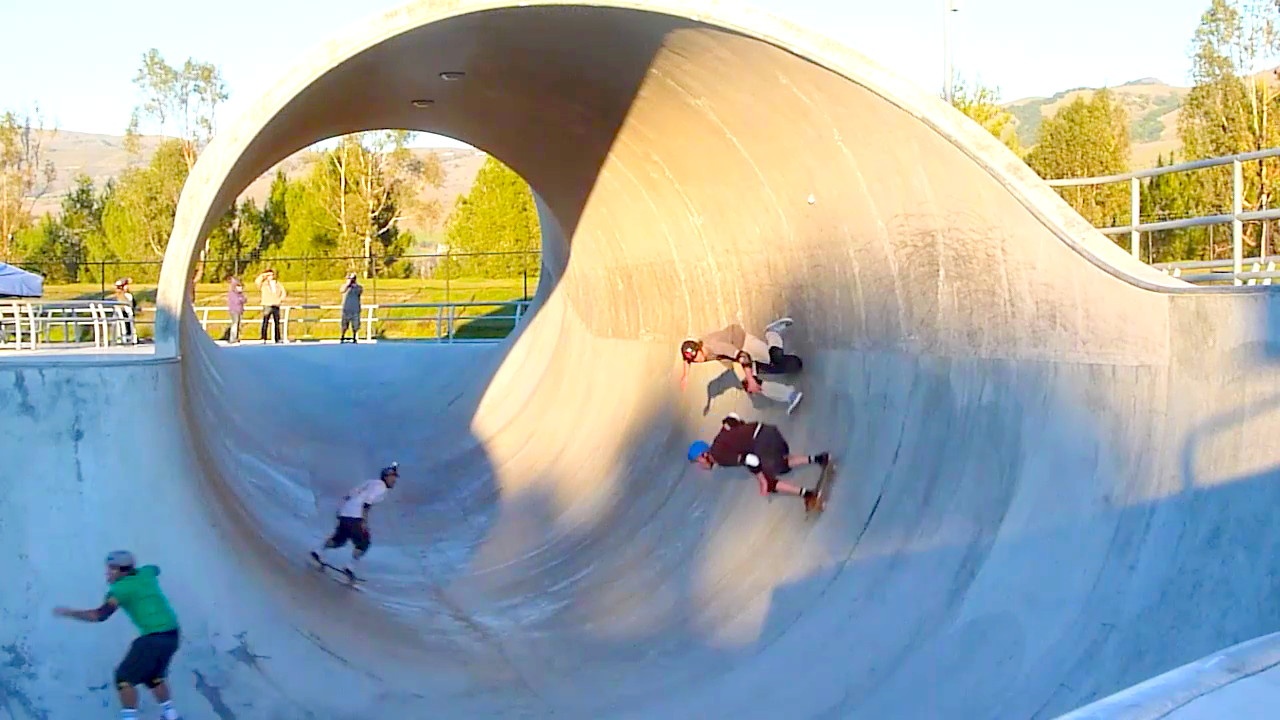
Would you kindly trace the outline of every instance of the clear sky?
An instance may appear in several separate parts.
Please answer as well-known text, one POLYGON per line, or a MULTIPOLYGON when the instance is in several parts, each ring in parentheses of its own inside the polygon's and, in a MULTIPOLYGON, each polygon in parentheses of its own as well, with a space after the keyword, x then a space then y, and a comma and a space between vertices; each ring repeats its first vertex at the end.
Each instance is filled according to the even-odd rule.
MULTIPOLYGON (((138 97, 131 82, 143 52, 156 46, 172 65, 191 57, 219 65, 232 94, 224 115, 235 113, 277 79, 297 56, 360 19, 405 4, 404 0, 224 0, 210 3, 187 0, 130 0, 124 3, 95 0, 0 0, 0 27, 8 30, 0 47, 0 109, 29 108, 34 102, 63 130, 120 134, 138 97)), ((954 15, 954 55, 958 71, 998 87, 1004 100, 1048 94, 1072 87, 1117 84, 1148 76, 1174 84, 1188 84, 1190 38, 1209 0, 956 0, 960 10, 954 15)), ((742 0, 836 38, 931 92, 940 89, 943 75, 942 26, 944 0, 742 0)))

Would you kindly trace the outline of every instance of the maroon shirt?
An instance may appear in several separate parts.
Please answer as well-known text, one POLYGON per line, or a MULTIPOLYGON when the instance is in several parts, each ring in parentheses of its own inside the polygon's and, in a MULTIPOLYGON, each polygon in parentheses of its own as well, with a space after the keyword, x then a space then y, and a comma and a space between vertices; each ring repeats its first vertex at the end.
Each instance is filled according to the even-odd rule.
POLYGON ((740 424, 726 429, 722 429, 711 444, 709 454, 717 465, 735 467, 744 465, 744 458, 749 453, 753 453, 755 449, 755 437, 759 423, 754 422, 740 424))

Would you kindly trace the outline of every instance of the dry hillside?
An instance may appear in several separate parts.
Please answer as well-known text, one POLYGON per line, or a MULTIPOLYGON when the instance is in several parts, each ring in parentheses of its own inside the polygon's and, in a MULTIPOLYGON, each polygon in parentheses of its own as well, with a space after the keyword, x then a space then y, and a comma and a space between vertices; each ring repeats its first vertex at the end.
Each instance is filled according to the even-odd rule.
MULTIPOLYGON (((1168 85, 1157 80, 1148 78, 1132 82, 1110 89, 1129 112, 1133 167, 1138 168, 1153 167, 1160 155, 1167 156, 1181 147, 1177 134, 1178 112, 1190 89, 1168 85)), ((1061 109, 1080 97, 1088 98, 1097 90, 1092 88, 1078 88, 1058 93, 1048 98, 1026 98, 1005 105, 1016 118, 1019 139, 1025 148, 1034 145, 1040 124, 1045 119, 1053 116, 1061 109)))
MULTIPOLYGON (((62 131, 58 131, 45 139, 46 157, 54 163, 58 173, 53 187, 35 203, 35 215, 40 216, 47 212, 58 213, 60 200, 74 184, 76 176, 85 173, 99 186, 108 179, 117 176, 132 165, 145 163, 164 138, 142 137, 140 156, 132 156, 124 149, 124 137, 62 131)), ((422 156, 433 152, 441 159, 445 175, 441 188, 424 188, 421 197, 425 200, 438 200, 445 209, 444 218, 453 207, 458 197, 468 192, 486 155, 475 149, 438 148, 432 149, 418 148, 414 151, 422 156)), ((277 168, 283 169, 288 177, 295 179, 309 172, 311 162, 308 152, 304 151, 284 160, 250 185, 240 197, 252 198, 260 204, 266 196, 277 168)), ((438 228, 416 226, 412 223, 406 223, 407 228, 420 236, 434 234, 438 228)))

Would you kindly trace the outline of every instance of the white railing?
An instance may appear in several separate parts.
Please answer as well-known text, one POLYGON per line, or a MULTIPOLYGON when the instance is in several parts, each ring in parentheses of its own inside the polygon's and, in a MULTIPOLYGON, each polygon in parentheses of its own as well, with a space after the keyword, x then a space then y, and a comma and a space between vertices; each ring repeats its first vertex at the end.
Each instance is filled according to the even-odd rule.
POLYGON ((1168 272, 1184 269, 1217 269, 1230 265, 1229 275, 1221 272, 1178 276, 1189 282, 1212 282, 1231 281, 1237 286, 1251 280, 1280 278, 1273 268, 1262 270, 1262 263, 1273 263, 1273 258, 1257 258, 1254 269, 1245 272, 1243 252, 1243 223, 1280 219, 1280 208, 1243 212, 1243 163, 1280 157, 1280 147, 1265 150, 1237 155, 1202 160, 1108 176, 1049 180, 1048 184, 1054 187, 1078 187, 1128 182, 1130 186, 1130 225, 1098 229, 1103 233, 1112 236, 1129 234, 1130 250, 1134 257, 1139 257, 1141 233, 1230 223, 1232 227, 1232 257, 1224 262, 1208 261, 1214 264, 1196 267, 1183 263, 1170 263, 1157 266, 1168 272), (1182 172, 1232 165, 1232 208, 1230 213, 1147 223, 1141 222, 1141 180, 1176 172, 1182 172))
MULTIPOLYGON (((513 327, 519 324, 526 314, 530 304, 529 300, 507 300, 488 302, 411 303, 370 304, 362 306, 359 321, 359 332, 366 341, 373 340, 378 326, 404 322, 433 322, 435 334, 424 339, 447 343, 474 342, 497 342, 500 338, 458 339, 456 333, 460 325, 478 322, 511 321, 513 327), (467 312, 479 308, 502 308, 509 306, 513 308, 511 313, 474 315, 467 312), (400 315, 382 311, 427 310, 422 314, 400 315)), ((298 325, 340 325, 342 305, 297 304, 281 306, 282 341, 290 343, 293 328, 298 325), (338 316, 307 317, 308 311, 337 312, 338 316)), ((232 321, 228 306, 195 306, 194 310, 204 330, 228 328, 232 321)), ((246 305, 241 319, 240 336, 244 338, 246 328, 261 327, 263 305, 246 305)), ((268 337, 274 332, 274 320, 268 323, 268 337)))
POLYGON ((111 345, 136 344, 137 337, 132 308, 128 304, 114 301, 46 301, 0 300, 0 349, 35 350, 46 344, 106 347, 111 345), (61 339, 54 339, 54 329, 61 329, 61 339), (91 339, 82 339, 82 335, 90 335, 91 339))

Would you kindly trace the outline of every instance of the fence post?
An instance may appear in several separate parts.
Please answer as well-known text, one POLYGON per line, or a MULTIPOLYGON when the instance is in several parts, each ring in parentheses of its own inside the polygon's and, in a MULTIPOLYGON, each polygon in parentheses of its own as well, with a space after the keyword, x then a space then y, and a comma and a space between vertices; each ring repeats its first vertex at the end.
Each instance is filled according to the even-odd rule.
POLYGON ((1232 162, 1233 175, 1232 180, 1232 223, 1233 245, 1233 284, 1239 286, 1242 282, 1239 276, 1242 270, 1243 249, 1242 224, 1241 217, 1243 202, 1243 188, 1242 165, 1241 161, 1237 159, 1232 162))
POLYGON ((1133 257, 1138 258, 1140 254, 1140 238, 1141 234, 1138 228, 1140 224, 1141 182, 1139 178, 1133 177, 1131 181, 1131 253, 1133 257))

